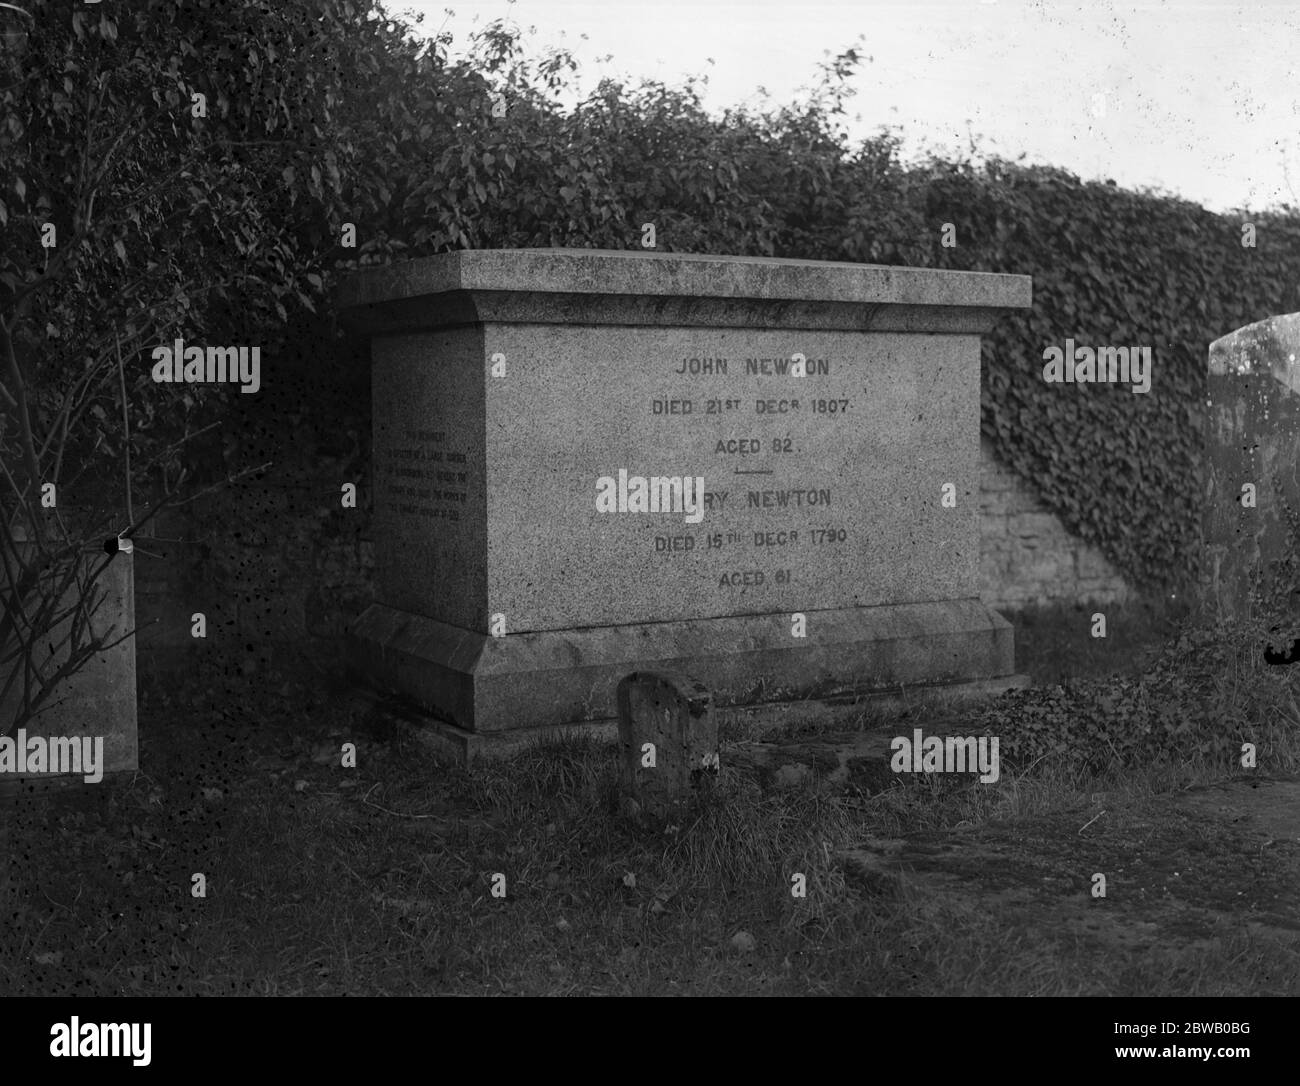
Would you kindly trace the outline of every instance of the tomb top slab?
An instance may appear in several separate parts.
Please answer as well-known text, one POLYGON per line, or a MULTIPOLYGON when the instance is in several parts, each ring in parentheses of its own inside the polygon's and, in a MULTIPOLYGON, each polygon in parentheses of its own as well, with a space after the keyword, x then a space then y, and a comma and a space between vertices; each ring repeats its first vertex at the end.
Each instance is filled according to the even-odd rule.
POLYGON ((337 300, 352 327, 369 332, 433 328, 480 321, 733 324, 749 324, 756 313, 779 305, 782 326, 959 332, 986 331, 1003 311, 1031 305, 1031 280, 1028 276, 771 258, 607 250, 551 249, 468 250, 364 270, 341 284, 337 300), (473 305, 427 304, 433 297, 477 294, 473 305), (604 302, 571 308, 577 298, 604 302), (730 303, 732 314, 716 302, 730 303), (953 310, 964 314, 954 324, 953 310))

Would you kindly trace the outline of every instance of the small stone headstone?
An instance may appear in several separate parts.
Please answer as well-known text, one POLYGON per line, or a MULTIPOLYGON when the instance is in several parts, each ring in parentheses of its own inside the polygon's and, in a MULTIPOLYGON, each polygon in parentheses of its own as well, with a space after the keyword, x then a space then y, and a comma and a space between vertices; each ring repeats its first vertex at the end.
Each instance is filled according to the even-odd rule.
POLYGON ((622 792, 624 813, 642 821, 666 820, 711 783, 719 768, 717 730, 709 692, 699 681, 678 675, 643 672, 626 676, 617 687, 620 744, 622 749, 622 792))
POLYGON ((1202 526, 1205 551, 1205 591, 1211 612, 1220 622, 1255 621, 1263 618, 1294 623, 1300 613, 1300 568, 1300 398, 1300 313, 1272 317, 1237 330, 1210 344, 1208 361, 1207 484, 1202 526))

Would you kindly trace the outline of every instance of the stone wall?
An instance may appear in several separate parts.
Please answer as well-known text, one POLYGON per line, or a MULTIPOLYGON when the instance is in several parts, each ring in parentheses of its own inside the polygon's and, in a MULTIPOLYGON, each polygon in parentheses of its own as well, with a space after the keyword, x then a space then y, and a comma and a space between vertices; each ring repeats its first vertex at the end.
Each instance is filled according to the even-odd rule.
POLYGON ((1133 596, 1133 589, 1106 557, 1095 547, 1072 535, 1037 496, 1032 487, 998 461, 991 442, 981 435, 981 599, 999 610, 1017 610, 1028 605, 1058 602, 1119 603, 1133 596))

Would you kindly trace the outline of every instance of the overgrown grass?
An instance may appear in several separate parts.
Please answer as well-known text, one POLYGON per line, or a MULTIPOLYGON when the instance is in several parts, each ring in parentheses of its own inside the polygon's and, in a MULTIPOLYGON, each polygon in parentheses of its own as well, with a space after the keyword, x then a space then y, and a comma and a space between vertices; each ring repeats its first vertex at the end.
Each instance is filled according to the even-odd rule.
MULTIPOLYGON (((673 834, 635 831, 616 815, 614 749, 575 738, 533 749, 510 762, 465 770, 435 763, 402 728, 292 688, 271 699, 250 685, 145 691, 141 723, 143 773, 118 786, 25 797, 0 809, 9 837, 8 883, 0 882, 0 993, 354 994, 1212 994, 1300 993, 1300 958, 1294 945, 1237 927, 1193 944, 1134 955, 1008 911, 907 891, 870 893, 847 873, 836 854, 865 839, 1060 823, 1062 844, 1099 809, 1159 825, 1165 796, 1240 772, 1234 760, 1218 748, 1197 749, 1203 732, 1162 732, 1160 723, 1183 718, 1254 740, 1270 773, 1296 773, 1300 750, 1294 679, 1196 633, 1153 656, 1169 617, 1149 611, 1141 621, 1109 607, 1110 636, 1102 647, 1073 610, 1017 618, 1018 629, 1032 629, 1020 667, 1048 686, 981 706, 949 708, 923 700, 888 722, 864 712, 859 727, 999 735, 1017 755, 994 786, 954 777, 852 777, 832 788, 821 771, 797 788, 774 788, 755 766, 726 756, 717 789, 673 834), (1082 719, 1098 726, 1110 757, 1078 756, 1077 741, 1093 735, 1082 719), (358 743, 358 767, 345 770, 325 760, 345 739, 358 743), (1155 670, 1107 683, 1098 677, 1140 656, 1155 670), (1149 744, 1122 741, 1135 724, 1150 724, 1149 744), (206 898, 191 895, 195 873, 206 877, 206 898), (494 876, 504 876, 504 899, 492 896, 494 876), (801 875, 807 896, 792 894, 801 875)), ((798 728, 792 742, 833 738, 833 729, 798 728)))

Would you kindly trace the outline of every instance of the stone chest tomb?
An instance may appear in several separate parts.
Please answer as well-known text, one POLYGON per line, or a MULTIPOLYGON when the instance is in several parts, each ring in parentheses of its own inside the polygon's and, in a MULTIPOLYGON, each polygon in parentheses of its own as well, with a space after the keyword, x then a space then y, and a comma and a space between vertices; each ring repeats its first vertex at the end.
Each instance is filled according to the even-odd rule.
POLYGON ((685 672, 709 687, 716 706, 750 712, 822 698, 842 702, 901 686, 1015 684, 1011 626, 979 601, 980 339, 1002 312, 1031 302, 1028 277, 787 260, 609 251, 544 249, 459 252, 363 272, 344 284, 339 299, 345 323, 372 338, 373 502, 379 595, 351 630, 354 664, 370 684, 399 693, 468 736, 614 721, 617 682, 632 671, 663 669, 685 672))

